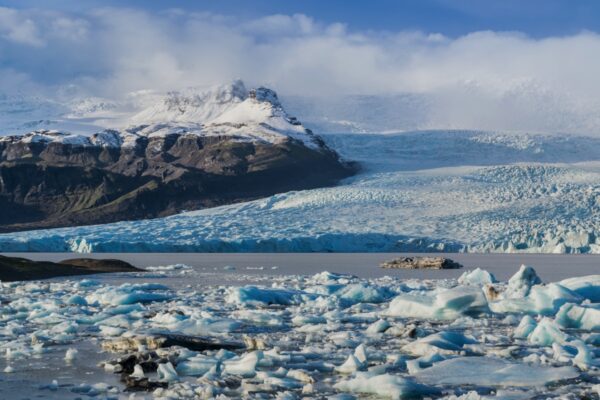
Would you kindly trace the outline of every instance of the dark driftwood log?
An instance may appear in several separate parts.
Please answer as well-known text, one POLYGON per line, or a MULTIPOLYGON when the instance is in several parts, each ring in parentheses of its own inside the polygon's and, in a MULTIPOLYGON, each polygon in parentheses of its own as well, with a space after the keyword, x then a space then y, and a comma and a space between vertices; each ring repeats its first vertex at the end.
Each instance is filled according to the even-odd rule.
POLYGON ((166 382, 150 380, 146 377, 142 378, 138 378, 132 377, 126 374, 121 375, 121 380, 126 386, 125 392, 133 392, 144 391, 148 392, 153 391, 158 388, 164 388, 168 387, 168 383, 166 382))
POLYGON ((229 350, 245 349, 245 345, 241 343, 226 341, 218 341, 212 338, 165 333, 167 334, 158 334, 157 336, 164 339, 162 347, 180 346, 188 349, 194 351, 218 350, 222 349, 229 350))

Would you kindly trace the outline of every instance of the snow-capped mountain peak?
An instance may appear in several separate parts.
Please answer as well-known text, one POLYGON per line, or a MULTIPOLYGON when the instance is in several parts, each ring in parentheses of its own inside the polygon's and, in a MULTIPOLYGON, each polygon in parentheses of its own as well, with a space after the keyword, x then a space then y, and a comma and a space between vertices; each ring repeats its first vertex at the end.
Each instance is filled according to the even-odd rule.
POLYGON ((108 129, 120 132, 120 139, 116 140, 110 135, 110 140, 98 140, 104 146, 134 146, 139 136, 152 137, 162 137, 172 134, 189 134, 201 136, 211 136, 228 137, 237 141, 258 141, 272 143, 277 143, 293 138, 314 149, 322 148, 322 143, 295 118, 287 115, 274 90, 262 87, 248 90, 241 80, 235 80, 227 84, 213 86, 207 89, 191 88, 162 94, 154 92, 138 92, 128 101, 118 103, 99 98, 81 99, 71 104, 71 112, 65 114, 62 123, 46 127, 56 131, 49 136, 46 129, 27 133, 25 136, 2 139, 2 141, 27 140, 50 142, 75 142, 82 145, 97 145, 94 137, 105 137, 97 133, 108 129))
POLYGON ((133 116, 129 121, 132 125, 159 122, 188 122, 205 124, 216 118, 231 108, 248 98, 248 90, 240 79, 227 84, 214 86, 206 90, 191 88, 180 91, 170 91, 157 101, 133 116))
POLYGON ((129 125, 128 131, 147 136, 155 136, 178 132, 194 133, 205 136, 230 136, 242 139, 276 142, 288 138, 299 140, 309 147, 317 148, 319 145, 315 137, 294 118, 289 116, 283 108, 275 91, 262 87, 248 90, 240 79, 227 84, 214 86, 206 90, 191 88, 180 91, 169 92, 129 119, 125 125, 129 125))
POLYGON ((161 98, 136 114, 129 121, 131 125, 145 124, 158 122, 165 123, 171 122, 192 123, 207 125, 214 123, 218 124, 228 122, 232 123, 263 122, 272 117, 287 117, 275 91, 262 87, 248 90, 240 79, 227 84, 214 86, 208 89, 189 88, 181 91, 170 91, 161 98), (233 117, 235 121, 228 119, 233 117))

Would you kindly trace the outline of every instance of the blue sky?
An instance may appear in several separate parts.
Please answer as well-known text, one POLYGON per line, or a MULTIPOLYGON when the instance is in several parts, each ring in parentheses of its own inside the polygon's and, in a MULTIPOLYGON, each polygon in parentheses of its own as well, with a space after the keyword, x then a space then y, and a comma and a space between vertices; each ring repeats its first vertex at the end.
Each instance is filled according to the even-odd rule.
POLYGON ((534 0, 424 0, 316 1, 236 0, 192 1, 176 0, 82 1, 44 0, 0 0, 0 93, 61 98, 83 97, 124 98, 139 90, 163 91, 218 84, 240 78, 250 86, 265 85, 285 96, 336 98, 352 95, 405 96, 410 106, 427 106, 421 127, 549 130, 600 133, 600 1, 534 0))
POLYGON ((83 12, 93 7, 111 6, 116 7, 128 7, 156 11, 172 8, 194 11, 207 11, 220 14, 233 15, 243 18, 256 18, 264 15, 302 13, 328 23, 345 22, 351 30, 418 30, 441 33, 448 36, 457 36, 479 30, 508 31, 518 31, 534 37, 538 37, 575 34, 582 30, 600 31, 600 2, 593 0, 368 0, 361 1, 353 0, 312 0, 292 1, 270 0, 202 0, 198 1, 184 0, 127 0, 123 1, 109 0, 2 0, 0 5, 18 8, 40 8, 66 11, 83 12))

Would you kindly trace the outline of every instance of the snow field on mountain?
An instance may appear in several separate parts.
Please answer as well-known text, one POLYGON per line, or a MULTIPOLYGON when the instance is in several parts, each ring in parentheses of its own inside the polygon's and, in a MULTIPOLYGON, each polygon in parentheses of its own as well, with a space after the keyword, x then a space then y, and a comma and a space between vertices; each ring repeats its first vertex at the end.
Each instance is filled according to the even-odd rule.
MULTIPOLYGON (((111 104, 100 99, 85 99, 71 106, 74 110, 69 114, 63 115, 60 123, 53 122, 39 123, 41 129, 24 132, 20 129, 4 131, 12 136, 0 137, 0 141, 45 142, 54 142, 85 146, 120 147, 132 147, 140 137, 163 137, 173 133, 203 136, 225 136, 241 141, 261 141, 269 143, 278 143, 289 138, 297 140, 314 149, 321 147, 314 136, 300 122, 286 113, 275 92, 263 87, 248 90, 242 81, 237 80, 228 84, 218 85, 205 89, 189 89, 179 92, 175 91, 164 94, 145 94, 139 104, 111 104)), ((27 102, 23 100, 2 112, 2 98, 0 98, 0 115, 9 120, 14 113, 25 112, 27 102)), ((12 127, 15 123, 8 121, 7 126, 12 127)), ((34 123, 22 127, 37 127, 34 123)), ((35 102, 31 108, 39 106, 35 102)), ((64 104, 64 109, 70 108, 64 104)))
MULTIPOLYGON (((334 398, 346 394, 359 398, 370 393, 391 399, 450 398, 455 395, 462 399, 595 398, 600 382, 600 328, 598 324, 600 276, 596 275, 543 284, 533 268, 522 266, 508 282, 497 282, 484 270, 467 271, 457 280, 405 280, 389 277, 366 279, 325 271, 311 276, 291 275, 231 275, 231 285, 207 285, 201 270, 179 265, 152 268, 151 272, 112 275, 113 283, 105 283, 103 275, 96 279, 0 283, 3 306, 0 310, 0 363, 5 381, 20 380, 20 393, 36 394, 49 398, 65 398, 124 395, 124 387, 111 378, 117 372, 109 361, 128 353, 118 342, 161 332, 210 337, 219 342, 245 342, 246 349, 195 351, 176 346, 156 350, 162 357, 155 372, 135 365, 132 376, 168 383, 168 387, 155 389, 146 396, 157 398, 209 398, 217 396, 260 398, 269 394, 278 398, 334 398), (99 365, 86 365, 93 373, 82 376, 70 373, 85 362, 85 353, 104 347, 99 365), (55 360, 43 365, 47 381, 31 388, 27 374, 40 368, 38 359, 55 360), (65 363, 59 369, 53 362, 65 363), (120 275, 124 283, 113 280, 120 275)), ((152 352, 142 346, 131 351, 152 352)))

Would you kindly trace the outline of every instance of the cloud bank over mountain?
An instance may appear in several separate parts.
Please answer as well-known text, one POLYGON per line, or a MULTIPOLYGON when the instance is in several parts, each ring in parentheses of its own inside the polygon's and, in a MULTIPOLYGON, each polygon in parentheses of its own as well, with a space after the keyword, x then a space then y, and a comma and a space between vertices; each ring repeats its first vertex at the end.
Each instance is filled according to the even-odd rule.
POLYGON ((521 33, 483 31, 452 38, 433 32, 397 31, 352 31, 342 23, 326 24, 306 15, 270 15, 255 19, 178 10, 152 12, 131 8, 101 8, 82 13, 70 13, 36 9, 0 8, 0 86, 5 95, 33 95, 64 100, 76 96, 95 96, 117 100, 131 91, 146 90, 166 91, 191 86, 205 86, 241 78, 253 85, 268 85, 284 96, 315 99, 315 104, 337 104, 336 99, 360 98, 329 118, 342 119, 367 98, 385 105, 372 111, 385 110, 382 120, 397 115, 408 117, 384 126, 388 130, 437 128, 511 130, 600 134, 600 35, 591 31, 563 37, 531 38, 521 33))

